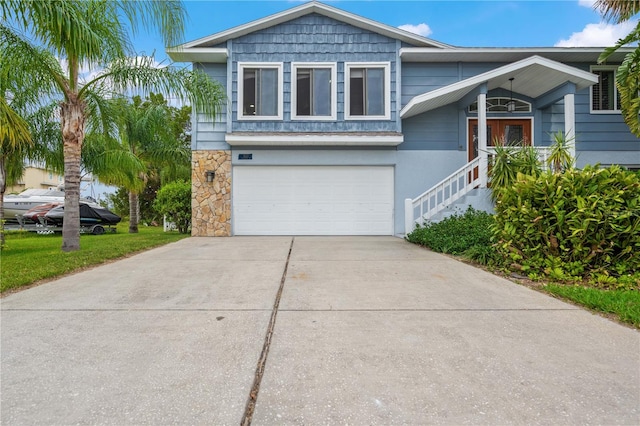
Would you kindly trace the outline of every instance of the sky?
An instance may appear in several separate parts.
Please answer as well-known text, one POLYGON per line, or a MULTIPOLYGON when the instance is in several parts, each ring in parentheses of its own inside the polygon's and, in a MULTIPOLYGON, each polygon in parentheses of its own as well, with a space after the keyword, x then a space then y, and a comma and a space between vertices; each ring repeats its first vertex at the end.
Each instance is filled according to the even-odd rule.
MULTIPOLYGON (((452 0, 438 1, 426 0, 414 1, 361 0, 357 1, 325 1, 325 3, 348 12, 392 26, 401 28, 447 44, 463 47, 536 47, 605 46, 612 45, 632 29, 635 22, 617 25, 603 21, 599 13, 593 10, 593 0, 476 0, 472 1, 452 0)), ((185 42, 193 40, 235 27, 299 5, 304 1, 193 0, 184 2, 188 15, 185 42)), ((158 36, 142 34, 134 39, 134 46, 138 53, 150 54, 154 52, 157 59, 161 61, 167 58, 162 41, 158 36)))

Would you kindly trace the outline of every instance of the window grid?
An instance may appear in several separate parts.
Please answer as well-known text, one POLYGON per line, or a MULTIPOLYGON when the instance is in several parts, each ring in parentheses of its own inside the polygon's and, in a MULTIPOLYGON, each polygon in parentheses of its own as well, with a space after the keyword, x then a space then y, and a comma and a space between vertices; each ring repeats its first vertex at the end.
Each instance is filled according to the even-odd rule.
POLYGON ((595 68, 591 71, 598 76, 600 81, 591 87, 591 108, 592 112, 619 112, 621 108, 620 101, 620 97, 617 89, 615 83, 616 72, 615 68, 595 68))

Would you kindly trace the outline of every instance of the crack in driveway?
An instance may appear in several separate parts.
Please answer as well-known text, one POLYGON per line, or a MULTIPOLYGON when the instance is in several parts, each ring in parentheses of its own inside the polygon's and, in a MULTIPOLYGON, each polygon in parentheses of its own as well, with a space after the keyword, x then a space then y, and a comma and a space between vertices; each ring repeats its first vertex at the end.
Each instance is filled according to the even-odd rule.
POLYGON ((275 326, 279 305, 283 290, 295 238, 294 236, 291 241, 280 284, 274 303, 263 346, 262 351, 257 364, 254 379, 242 419, 240 423, 243 426, 250 426, 253 414, 257 400, 261 382, 266 366, 270 346, 275 326))

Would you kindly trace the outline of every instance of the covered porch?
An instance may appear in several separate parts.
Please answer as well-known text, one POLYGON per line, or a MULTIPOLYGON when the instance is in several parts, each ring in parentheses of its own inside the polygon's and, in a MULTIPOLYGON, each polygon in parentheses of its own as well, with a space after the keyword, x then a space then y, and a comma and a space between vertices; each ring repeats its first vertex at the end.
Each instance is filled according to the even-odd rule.
MULTIPOLYGON (((456 104, 459 110, 463 110, 473 103, 477 103, 477 157, 470 155, 468 163, 416 198, 405 200, 405 231, 410 232, 416 224, 429 219, 474 188, 486 188, 488 180, 488 161, 491 151, 487 135, 487 94, 497 89, 531 99, 536 110, 542 110, 557 103, 563 107, 564 124, 563 129, 567 140, 575 140, 575 93, 598 83, 598 75, 549 59, 534 55, 412 98, 402 110, 400 114, 403 119, 426 113, 446 105, 456 104)), ((543 158, 547 153, 547 149, 543 147, 536 147, 543 158)), ((575 157, 575 143, 573 147, 575 157)))

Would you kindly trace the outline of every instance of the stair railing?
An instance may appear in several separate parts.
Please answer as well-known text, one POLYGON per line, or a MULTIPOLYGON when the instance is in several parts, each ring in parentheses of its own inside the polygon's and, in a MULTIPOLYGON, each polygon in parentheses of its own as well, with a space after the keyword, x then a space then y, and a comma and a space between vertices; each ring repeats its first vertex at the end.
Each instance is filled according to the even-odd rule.
POLYGON ((479 157, 466 164, 438 183, 414 199, 405 199, 405 234, 408 234, 414 230, 417 225, 421 225, 433 217, 438 213, 469 192, 473 189, 480 186, 482 182, 480 167, 480 159, 479 157))

